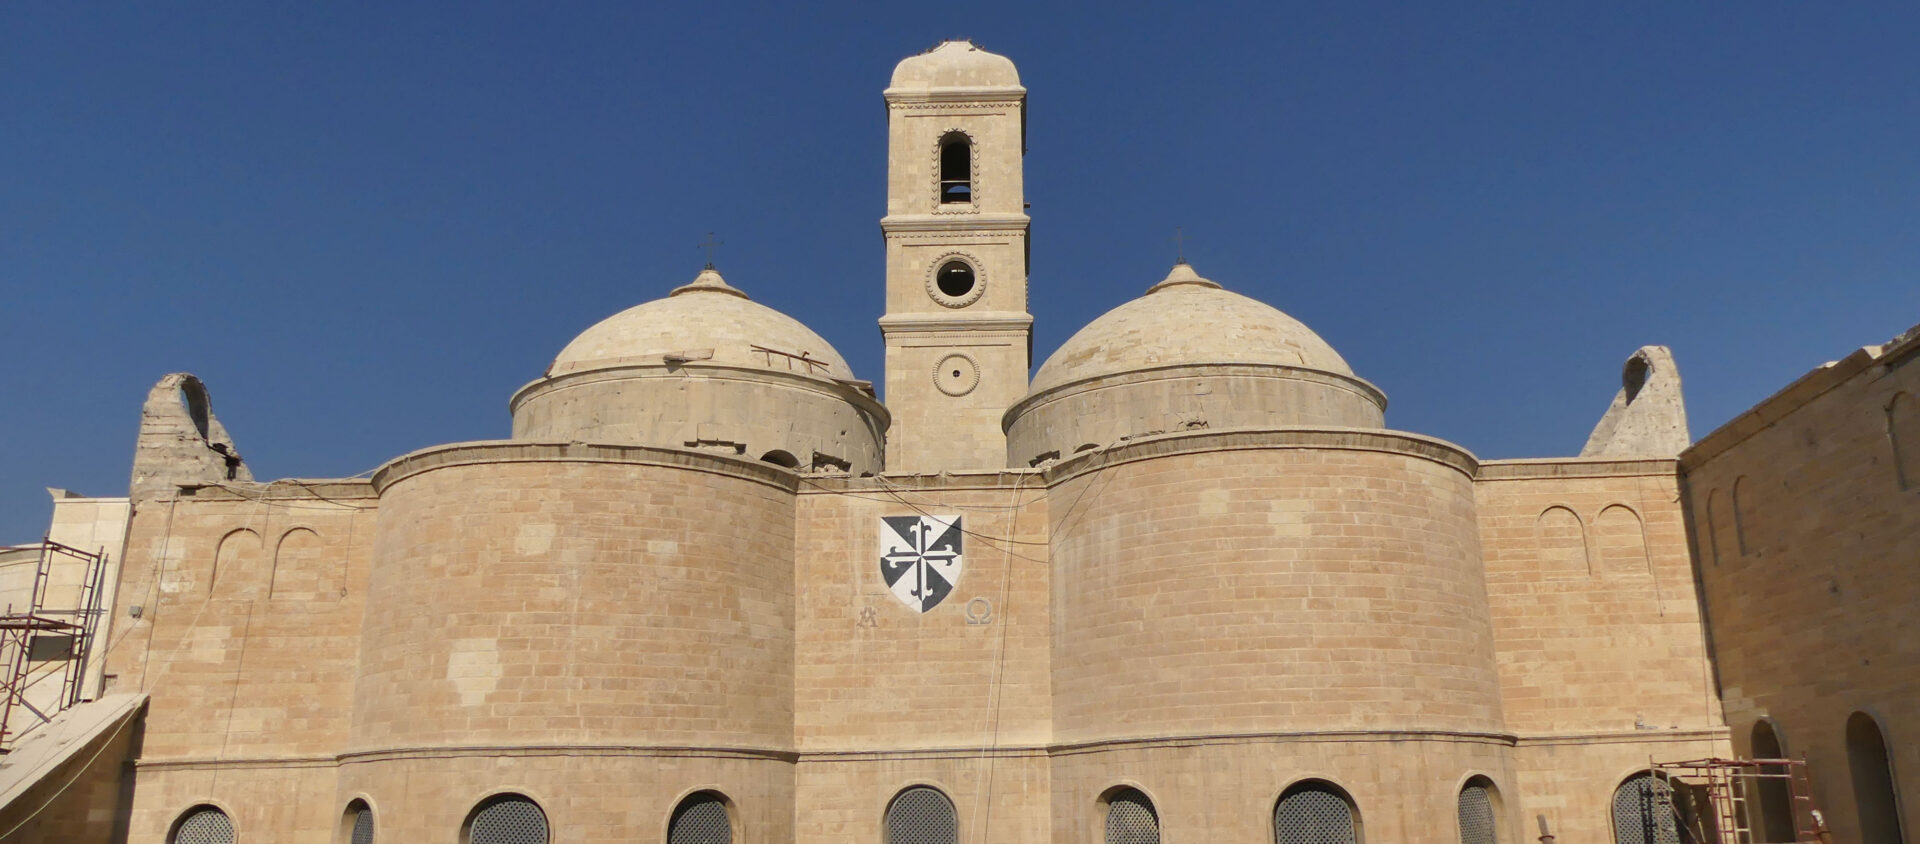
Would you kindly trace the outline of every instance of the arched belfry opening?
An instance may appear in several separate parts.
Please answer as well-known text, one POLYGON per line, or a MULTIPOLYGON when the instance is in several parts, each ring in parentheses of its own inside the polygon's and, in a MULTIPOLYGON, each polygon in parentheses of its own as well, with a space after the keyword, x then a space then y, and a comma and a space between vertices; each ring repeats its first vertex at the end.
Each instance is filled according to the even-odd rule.
POLYGON ((973 200, 972 167, 972 141, 964 132, 952 131, 941 137, 939 150, 940 186, 940 204, 970 204, 973 200))

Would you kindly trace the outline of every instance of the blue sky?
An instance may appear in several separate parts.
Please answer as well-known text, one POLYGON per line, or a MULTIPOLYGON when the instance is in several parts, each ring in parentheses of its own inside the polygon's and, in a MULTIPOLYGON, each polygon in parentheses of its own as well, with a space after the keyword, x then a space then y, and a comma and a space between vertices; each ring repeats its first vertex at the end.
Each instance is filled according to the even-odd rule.
POLYGON ((0 5, 0 301, 8 338, 0 389, 0 543, 38 538, 47 520, 46 486, 124 495, 141 400, 165 372, 196 372, 258 478, 351 476, 416 447, 508 435, 506 400, 582 328, 693 277, 705 231, 718 231, 727 279, 827 336, 862 377, 880 381, 885 85, 894 62, 948 37, 968 37, 1017 61, 1028 90, 1036 364, 1083 324, 1164 276, 1177 224, 1201 273, 1300 317, 1390 396, 1389 425, 1449 439, 1486 458, 1575 454, 1617 387, 1621 362, 1643 343, 1673 347, 1699 437, 1815 366, 1920 323, 1920 64, 1912 56, 1920 5, 1708 4, 885 4, 102 4, 42 2, 0 5))

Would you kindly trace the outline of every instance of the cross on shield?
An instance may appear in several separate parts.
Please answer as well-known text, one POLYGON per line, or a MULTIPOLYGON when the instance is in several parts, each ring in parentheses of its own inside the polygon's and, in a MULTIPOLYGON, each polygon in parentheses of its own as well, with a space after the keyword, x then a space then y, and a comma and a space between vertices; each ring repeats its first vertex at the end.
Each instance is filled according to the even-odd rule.
POLYGON ((879 531, 881 573, 892 594, 908 607, 923 613, 940 604, 952 591, 961 573, 963 565, 961 517, 957 516, 882 516, 879 531))

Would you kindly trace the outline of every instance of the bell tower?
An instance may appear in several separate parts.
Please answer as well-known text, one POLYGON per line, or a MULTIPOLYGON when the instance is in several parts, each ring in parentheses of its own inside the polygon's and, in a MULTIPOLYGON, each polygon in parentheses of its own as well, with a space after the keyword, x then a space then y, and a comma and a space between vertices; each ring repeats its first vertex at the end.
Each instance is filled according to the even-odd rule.
POLYGON ((885 401, 893 419, 887 442, 887 469, 898 473, 1001 469, 1007 465, 1002 415, 1026 393, 1031 362, 1031 317, 1027 310, 1028 217, 1025 212, 1023 177, 1025 92, 1012 61, 963 41, 949 41, 898 64, 885 94, 889 128, 888 205, 882 224, 887 257, 886 308, 880 324, 886 347, 885 401))

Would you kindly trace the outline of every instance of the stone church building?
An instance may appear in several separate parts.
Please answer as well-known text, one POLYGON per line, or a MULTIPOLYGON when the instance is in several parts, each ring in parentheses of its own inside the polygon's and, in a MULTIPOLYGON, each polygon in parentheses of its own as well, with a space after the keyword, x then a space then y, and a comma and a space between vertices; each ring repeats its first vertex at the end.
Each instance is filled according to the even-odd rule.
MULTIPOLYGON (((1255 844, 1517 842, 1680 844, 1701 828, 1751 826, 1748 842, 1791 841, 1812 806, 1839 842, 1902 842, 1920 828, 1920 365, 1920 331, 1824 365, 1697 443, 1689 441, 1675 362, 1661 346, 1639 350, 1581 456, 1485 461, 1448 441, 1386 427, 1386 396, 1304 324, 1187 264, 1141 270, 1137 297, 1098 317, 1033 369, 1023 174, 1025 92, 1012 62, 964 41, 902 60, 885 90, 889 153, 882 391, 805 325, 752 300, 756 280, 704 272, 585 330, 511 398, 510 438, 436 446, 394 458, 366 477, 257 481, 196 377, 168 375, 146 399, 127 498, 56 497, 51 541, 104 554, 95 629, 65 659, 84 661, 71 701, 28 690, 10 713, 0 774, 0 842, 668 844, 1255 844), (1754 788, 1736 820, 1713 815, 1705 783, 1654 773, 1659 762, 1754 755, 1808 760, 1811 794, 1754 788)), ((45 601, 73 600, 85 577, 55 565, 45 601)), ((13 597, 40 587, 0 578, 13 597)), ((62 661, 36 649, 30 670, 62 661)))

